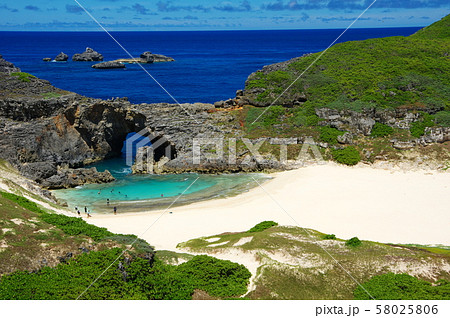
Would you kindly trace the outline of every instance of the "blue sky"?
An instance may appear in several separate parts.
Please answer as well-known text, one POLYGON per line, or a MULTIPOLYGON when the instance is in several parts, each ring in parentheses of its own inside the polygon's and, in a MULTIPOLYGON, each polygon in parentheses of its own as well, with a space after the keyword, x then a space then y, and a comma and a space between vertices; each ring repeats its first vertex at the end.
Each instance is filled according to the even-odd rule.
MULTIPOLYGON (((248 29, 306 29, 329 28, 345 28, 373 2, 373 0, 231 0, 227 1, 213 0, 77 0, 97 19, 109 30, 134 30, 138 31, 167 30, 225 30, 248 29)), ((10 1, 0 0, 0 30, 21 31, 63 31, 67 30, 80 31, 96 31, 100 29, 74 0, 18 0, 10 1)), ((450 12, 450 0, 377 0, 374 4, 353 27, 386 27, 425 26, 441 18, 450 12)))

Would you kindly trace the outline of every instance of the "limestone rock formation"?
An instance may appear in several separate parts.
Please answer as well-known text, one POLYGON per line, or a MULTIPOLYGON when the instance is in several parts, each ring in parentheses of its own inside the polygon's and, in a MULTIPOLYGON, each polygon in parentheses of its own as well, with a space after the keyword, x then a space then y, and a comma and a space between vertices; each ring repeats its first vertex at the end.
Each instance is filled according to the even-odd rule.
POLYGON ((145 52, 141 54, 139 58, 127 58, 119 59, 112 62, 116 62, 129 64, 133 64, 137 63, 144 64, 149 64, 163 62, 169 62, 176 61, 172 58, 164 55, 158 54, 154 54, 150 52, 145 52))
POLYGON ((73 187, 80 186, 85 184, 102 183, 107 183, 115 181, 115 179, 108 170, 103 172, 99 172, 94 168, 87 169, 83 168, 77 169, 65 169, 57 172, 57 173, 46 179, 41 183, 44 188, 50 189, 73 188, 73 187))
POLYGON ((68 55, 62 52, 56 56, 54 60, 59 62, 62 61, 67 61, 69 57, 68 56, 68 55))
POLYGON ((146 61, 146 63, 151 63, 166 62, 170 62, 174 61, 174 59, 170 57, 168 57, 164 55, 158 54, 154 54, 148 51, 143 53, 140 56, 141 59, 146 61))
POLYGON ((110 61, 108 62, 104 62, 93 65, 92 68, 99 69, 112 69, 125 68, 125 66, 124 64, 119 62, 110 61))
POLYGON ((59 184, 71 186, 82 182, 93 182, 94 178, 106 183, 109 178, 103 175, 96 175, 91 172, 87 173, 83 170, 69 170, 81 167, 86 164, 121 154, 122 144, 128 133, 138 131, 144 128, 145 116, 130 109, 130 103, 124 99, 119 99, 106 101, 87 98, 55 88, 46 81, 31 77, 29 82, 20 81, 16 76, 10 76, 8 72, 13 69, 13 65, 4 63, 7 67, 4 72, 0 72, 0 141, 0 158, 8 161, 24 175, 49 187, 55 187, 59 184), (52 98, 46 97, 46 94, 52 94, 52 98), (74 174, 81 174, 75 179, 74 174), (21 97, 20 93, 26 96, 21 97))
POLYGON ((95 51, 91 48, 87 47, 85 52, 78 54, 73 55, 72 60, 75 61, 103 61, 104 58, 103 55, 95 51))
POLYGON ((15 72, 20 72, 22 71, 13 64, 3 59, 3 57, 0 53, 0 72, 9 74, 15 72))

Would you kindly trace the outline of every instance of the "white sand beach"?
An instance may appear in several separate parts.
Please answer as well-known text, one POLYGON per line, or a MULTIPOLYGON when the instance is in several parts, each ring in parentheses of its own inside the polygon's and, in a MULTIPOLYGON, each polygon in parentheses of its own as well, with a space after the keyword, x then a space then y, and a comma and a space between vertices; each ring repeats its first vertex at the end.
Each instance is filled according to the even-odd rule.
POLYGON ((205 201, 169 209, 166 214, 163 209, 159 211, 112 215, 96 215, 87 222, 107 228, 113 232, 127 234, 135 234, 147 241, 158 249, 175 250, 178 243, 195 238, 228 232, 245 231, 263 220, 273 220, 282 225, 300 226, 334 234, 338 237, 346 239, 356 236, 361 239, 389 243, 405 243, 450 245, 450 173, 433 171, 410 171, 406 172, 382 169, 365 166, 347 167, 330 163, 325 165, 312 166, 274 174, 274 179, 267 181, 263 185, 235 197, 205 201))

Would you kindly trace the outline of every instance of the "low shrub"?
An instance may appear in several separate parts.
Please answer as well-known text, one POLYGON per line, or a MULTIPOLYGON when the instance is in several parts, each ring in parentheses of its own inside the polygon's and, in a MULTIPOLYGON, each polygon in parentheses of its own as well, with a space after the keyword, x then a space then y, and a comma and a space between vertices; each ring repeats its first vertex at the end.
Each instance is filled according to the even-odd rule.
POLYGON ((320 131, 319 140, 327 143, 333 145, 338 143, 337 137, 344 134, 345 133, 339 130, 328 126, 320 127, 320 131))
POLYGON ((400 274, 388 273, 372 277, 369 281, 357 287, 354 291, 354 298, 360 300, 367 300, 372 298, 367 294, 369 293, 377 300, 450 300, 450 282, 446 280, 439 280, 434 286, 429 282, 421 280, 407 274, 400 274))
POLYGON ((22 72, 14 72, 9 75, 17 77, 23 82, 29 82, 31 81, 30 78, 36 78, 36 77, 28 73, 22 72))
POLYGON ((337 237, 333 234, 325 234, 323 237, 324 240, 335 240, 336 238, 337 237))
POLYGON ((101 228, 94 225, 89 224, 83 220, 79 218, 75 217, 70 217, 63 215, 46 213, 41 215, 41 219, 47 223, 54 225, 65 233, 69 235, 85 235, 90 237, 96 241, 110 237, 114 235, 105 228, 101 228))
POLYGON ((435 114, 435 123, 440 126, 446 127, 450 127, 450 111, 442 111, 435 114))
POLYGON ((278 225, 279 224, 273 221, 264 221, 256 225, 246 232, 250 233, 257 232, 261 232, 264 230, 278 225))
POLYGON ((351 247, 357 247, 361 245, 363 243, 358 239, 360 238, 354 237, 346 241, 345 245, 351 247))
POLYGON ((66 263, 62 263, 53 268, 45 267, 36 272, 20 271, 0 278, 0 299, 16 300, 21 299, 52 299, 56 300, 67 299, 75 299, 81 295, 81 299, 156 299, 160 300, 179 299, 192 299, 192 295, 195 289, 203 290, 214 297, 236 297, 245 293, 251 274, 245 266, 229 261, 220 260, 209 256, 203 255, 196 256, 191 260, 178 266, 166 265, 156 258, 153 263, 146 258, 135 257, 126 259, 119 248, 82 254, 71 259, 66 263), (95 279, 97 281, 90 288, 85 290, 95 279))
POLYGON ((359 151, 354 147, 350 146, 343 149, 336 149, 332 150, 332 155, 333 159, 339 163, 347 165, 356 165, 361 159, 361 157, 359 151))
POLYGON ((225 260, 221 260, 205 255, 197 255, 191 260, 178 266, 176 270, 178 274, 185 278, 192 280, 191 284, 195 289, 199 289, 205 291, 210 295, 216 297, 225 297, 238 296, 244 294, 247 290, 247 285, 251 276, 251 274, 245 266, 225 260))
POLYGON ((385 124, 379 123, 375 123, 375 124, 372 129, 371 134, 372 137, 385 137, 391 135, 394 131, 395 130, 391 127, 385 124))
POLYGON ((316 114, 315 112, 315 108, 311 105, 305 105, 295 108, 293 111, 293 124, 297 126, 315 126, 319 123, 320 119, 316 114))
POLYGON ((271 128, 273 125, 281 123, 280 117, 286 113, 286 109, 282 106, 278 105, 275 105, 269 108, 262 108, 252 107, 248 109, 245 120, 246 127, 249 129, 253 128, 257 126, 261 126, 265 128, 271 128), (258 120, 254 122, 257 118, 258 120))
POLYGON ((411 124, 410 131, 411 135, 414 137, 418 138, 424 135, 425 134, 425 130, 427 127, 431 127, 435 125, 434 121, 433 120, 433 116, 430 115, 426 113, 422 113, 423 116, 422 120, 417 121, 411 124))
POLYGON ((36 203, 29 200, 21 196, 10 193, 0 191, 0 195, 6 199, 7 199, 14 202, 20 206, 32 212, 39 213, 37 214, 45 213, 36 203))

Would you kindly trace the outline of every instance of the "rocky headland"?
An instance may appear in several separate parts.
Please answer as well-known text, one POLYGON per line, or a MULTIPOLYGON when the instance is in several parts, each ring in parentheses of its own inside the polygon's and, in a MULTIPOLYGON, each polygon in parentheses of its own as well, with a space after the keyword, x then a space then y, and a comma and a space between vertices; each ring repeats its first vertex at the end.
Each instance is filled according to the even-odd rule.
POLYGON ((119 99, 106 101, 88 98, 55 88, 47 81, 31 76, 14 76, 14 72, 19 70, 10 63, 0 58, 0 148, 1 158, 8 161, 24 175, 49 188, 69 187, 92 182, 97 178, 102 182, 113 180, 109 175, 97 174, 93 170, 86 171, 82 167, 86 164, 120 155, 123 141, 128 133, 139 131, 144 128, 145 116, 133 111, 126 100, 119 99))

